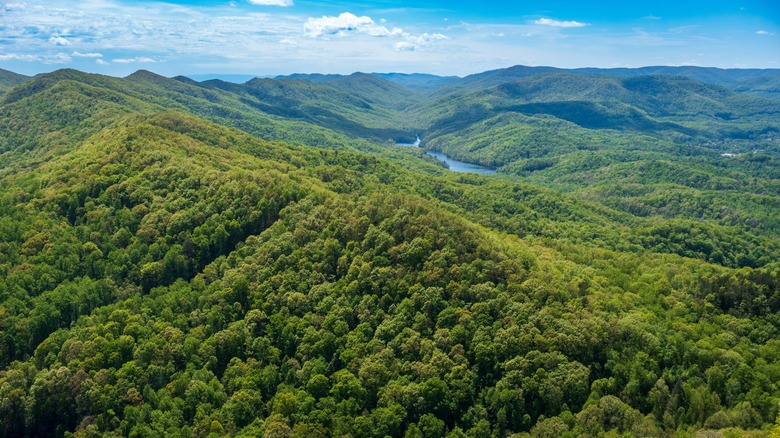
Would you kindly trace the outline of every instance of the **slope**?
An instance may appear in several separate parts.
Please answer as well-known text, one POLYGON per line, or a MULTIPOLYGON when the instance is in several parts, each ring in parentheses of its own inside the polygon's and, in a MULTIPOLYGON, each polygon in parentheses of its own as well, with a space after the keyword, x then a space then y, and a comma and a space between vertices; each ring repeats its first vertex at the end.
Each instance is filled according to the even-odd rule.
MULTIPOLYGON (((777 312, 780 308, 777 268, 732 270, 677 256, 614 252, 559 239, 518 238, 482 227, 403 187, 428 177, 398 170, 364 155, 271 143, 183 114, 128 115, 124 123, 103 129, 38 168, 19 169, 0 183, 2 245, 0 320, 4 367, 0 375, 0 432, 3 436, 89 434, 188 436, 203 435, 399 436, 423 431, 506 435, 519 432, 588 434, 617 433, 652 436, 698 428, 751 430, 773 421, 776 411, 777 312)), ((520 206, 550 208, 551 195, 528 200, 530 186, 466 176, 458 183, 445 177, 419 184, 418 190, 438 190, 457 203, 468 197, 466 189, 490 199, 492 184, 505 184, 520 206)), ((573 223, 591 214, 567 201, 573 223)), ((556 210, 547 220, 566 215, 556 210)))
POLYGON ((752 78, 743 80, 734 85, 733 89, 738 92, 752 93, 775 99, 780 99, 780 73, 777 73, 771 76, 764 76, 757 78, 752 78))
POLYGON ((254 79, 242 85, 229 84, 221 81, 206 81, 202 86, 230 91, 240 97, 242 103, 248 104, 257 110, 287 118, 304 120, 352 136, 365 137, 381 141, 397 138, 404 135, 403 127, 398 128, 397 111, 406 99, 415 103, 414 92, 391 83, 368 75, 354 75, 322 82, 297 79, 254 79))
POLYGON ((424 146, 443 151, 454 158, 500 167, 499 171, 521 176, 530 182, 569 192, 642 217, 683 218, 740 227, 753 233, 777 237, 780 224, 776 219, 778 188, 778 160, 780 129, 777 120, 780 102, 745 94, 683 78, 660 76, 645 76, 625 78, 552 73, 540 74, 478 91, 456 93, 424 103, 413 110, 418 118, 427 120, 429 127, 423 134, 424 146), (630 189, 618 186, 634 183, 630 189))
POLYGON ((404 87, 423 92, 429 92, 437 89, 456 81, 461 78, 454 76, 441 76, 417 73, 408 74, 404 73, 372 73, 373 75, 395 83, 404 87))
POLYGON ((709 67, 685 66, 674 67, 670 66, 651 66, 636 68, 585 68, 565 69, 541 66, 537 67, 517 65, 510 67, 483 72, 456 79, 444 84, 435 92, 438 96, 458 91, 483 89, 524 78, 552 73, 561 73, 590 76, 596 75, 627 78, 632 77, 654 75, 660 75, 682 77, 714 85, 732 88, 744 81, 762 81, 780 74, 780 69, 725 69, 709 67))
MULTIPOLYGON (((450 119, 467 123, 486 118, 502 111, 511 111, 529 114, 549 114, 578 124, 584 127, 636 130, 646 132, 670 130, 686 135, 723 135, 731 132, 731 136, 748 136, 774 125, 780 107, 775 100, 732 92, 727 89, 680 77, 660 76, 643 76, 628 78, 551 73, 533 76, 505 83, 479 91, 453 94, 427 102, 415 109, 420 118, 437 121, 440 125, 447 123, 450 119)), ((433 123, 433 131, 440 127, 433 123)))
MULTIPOLYGON (((641 226, 652 230, 657 219, 642 220, 569 197, 514 182, 449 175, 439 167, 430 165, 430 157, 408 148, 385 149, 352 140, 342 145, 335 135, 326 147, 343 148, 355 144, 374 155, 370 160, 348 154, 339 156, 321 155, 316 159, 343 160, 348 156, 352 166, 377 175, 381 181, 418 194, 443 200, 458 213, 479 222, 520 236, 535 235, 610 248, 620 245, 621 239, 631 241, 632 251, 670 251, 721 263, 728 266, 762 266, 777 253, 774 231, 761 238, 754 237, 755 229, 736 230, 729 228, 717 230, 718 240, 713 248, 681 251, 676 245, 647 244, 629 231, 631 227, 641 226), (727 241, 732 249, 715 251, 727 241), (423 172, 431 177, 408 172, 404 168, 423 172)), ((191 94, 197 91, 205 102, 221 96, 212 90, 198 88, 190 89, 188 84, 141 72, 128 80, 86 75, 71 71, 62 71, 34 82, 13 92, 13 101, 2 108, 9 124, 22 120, 35 121, 35 128, 25 132, 25 137, 6 136, 7 141, 18 147, 5 153, 4 173, 11 174, 21 167, 35 166, 69 150, 85 138, 106 126, 122 126, 130 114, 148 114, 166 107, 177 107, 171 100, 176 98, 198 109, 191 94), (186 92, 179 93, 176 87, 184 88, 186 92), (156 104, 146 103, 140 99, 150 100, 156 104), (95 86, 84 85, 91 80, 95 86)), ((730 226, 748 224, 755 228, 772 231, 777 229, 776 219, 771 213, 773 204, 763 202, 762 207, 737 214, 709 213, 712 224, 730 226)), ((331 170, 323 173, 322 178, 332 179, 332 185, 353 186, 359 178, 349 178, 349 173, 331 170)), ((589 198, 637 215, 636 209, 626 209, 622 204, 605 200, 602 195, 589 198)), ((701 219, 682 210, 670 217, 701 219)), ((284 121, 277 126, 286 130, 295 129, 284 121)), ((311 145, 320 145, 316 138, 304 138, 311 145)), ((11 126, 7 132, 19 135, 23 132, 11 126)), ((247 126, 243 118, 229 122, 247 126)), ((755 197, 756 206, 763 198, 755 197)))
POLYGON ((0 69, 0 96, 4 93, 9 89, 29 79, 29 77, 3 69, 0 69))
MULTIPOLYGON (((229 126, 234 126, 263 138, 329 148, 360 148, 369 150, 377 147, 370 141, 356 138, 353 133, 343 134, 305 120, 282 117, 260 111, 258 101, 243 102, 237 94, 171 79, 142 71, 123 79, 87 74, 72 70, 61 70, 33 78, 8 92, 0 102, 1 121, 0 130, 0 153, 26 154, 31 162, 44 160, 49 152, 66 150, 75 141, 82 140, 108 124, 109 119, 118 123, 121 119, 113 116, 135 112, 148 113, 165 109, 187 111, 229 126)), ((369 136, 376 131, 350 121, 364 135, 369 136)), ((8 163, 20 161, 8 159, 8 163)))

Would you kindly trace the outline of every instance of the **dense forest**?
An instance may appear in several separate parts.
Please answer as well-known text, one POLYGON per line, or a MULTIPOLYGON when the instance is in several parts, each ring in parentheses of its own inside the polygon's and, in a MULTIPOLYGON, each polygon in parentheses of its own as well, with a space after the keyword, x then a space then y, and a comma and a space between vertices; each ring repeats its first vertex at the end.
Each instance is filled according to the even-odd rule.
POLYGON ((516 67, 462 78, 421 75, 302 75, 237 83, 162 77, 143 70, 123 79, 62 70, 30 78, 0 70, 0 436, 160 436, 375 437, 780 436, 780 102, 771 96, 772 71, 673 68, 564 71, 516 67), (425 147, 499 168, 496 176, 456 173, 424 153, 425 147), (420 135, 423 148, 394 146, 420 135))

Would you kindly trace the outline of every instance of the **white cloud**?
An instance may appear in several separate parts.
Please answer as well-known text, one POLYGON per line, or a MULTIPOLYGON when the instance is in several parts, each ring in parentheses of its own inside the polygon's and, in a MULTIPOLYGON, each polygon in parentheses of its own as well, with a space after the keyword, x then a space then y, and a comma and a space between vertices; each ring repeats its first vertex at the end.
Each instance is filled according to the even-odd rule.
POLYGON ((70 45, 70 42, 66 39, 62 37, 58 36, 53 36, 49 38, 49 42, 56 45, 61 46, 65 46, 70 45))
POLYGON ((65 49, 74 62, 102 59, 111 66, 110 73, 122 75, 132 66, 153 65, 167 73, 180 73, 192 65, 212 71, 223 71, 229 68, 245 71, 251 63, 289 58, 314 59, 317 54, 315 47, 291 46, 279 42, 284 39, 298 40, 302 38, 301 29, 307 17, 291 15, 280 18, 279 14, 259 11, 244 0, 239 1, 241 9, 225 5, 213 6, 184 6, 161 2, 130 2, 111 0, 58 0, 55 7, 45 0, 18 0, 27 2, 26 9, 7 12, 3 9, 7 4, 0 0, 0 38, 8 44, 0 45, 0 55, 11 53, 35 55, 35 59, 7 61, 31 64, 40 63, 39 72, 48 69, 42 64, 47 61, 62 62, 52 56, 60 49, 65 49), (103 58, 79 55, 102 53, 103 58), (57 38, 66 40, 71 44, 62 46, 57 38), (150 60, 156 60, 157 64, 137 64, 150 60), (115 64, 112 59, 128 60, 115 64))
POLYGON ((419 48, 433 45, 437 41, 449 38, 441 34, 431 34, 425 33, 418 36, 407 36, 405 40, 395 43, 394 46, 395 50, 400 51, 413 51, 419 48))
POLYGON ((288 7, 293 5, 293 0, 248 0, 251 4, 255 5, 268 6, 275 6, 288 7))
POLYGON ((0 54, 0 61, 26 61, 30 62, 39 61, 42 59, 37 55, 23 54, 18 54, 12 53, 10 54, 0 54))
POLYGON ((63 53, 60 53, 44 58, 44 64, 62 64, 71 62, 72 58, 68 55, 63 53))
MULTIPOLYGON (((68 61, 57 52, 67 53, 74 66, 122 76, 141 66, 152 67, 159 73, 169 75, 212 72, 266 74, 286 74, 297 71, 350 73, 354 71, 413 71, 446 74, 465 74, 517 64, 575 67, 586 65, 607 65, 616 60, 623 66, 640 66, 652 62, 666 64, 688 60, 696 53, 707 53, 694 59, 703 65, 732 67, 735 57, 753 67, 776 67, 779 60, 768 46, 746 51, 734 42, 705 22, 696 30, 671 30, 659 25, 669 20, 657 20, 649 32, 599 24, 599 32, 576 31, 565 38, 544 38, 557 32, 573 32, 562 26, 588 25, 583 16, 549 13, 529 18, 519 23, 507 18, 495 22, 463 23, 453 17, 432 14, 436 19, 410 12, 403 23, 393 11, 362 12, 347 8, 333 13, 311 12, 314 2, 292 1, 294 7, 254 6, 247 0, 223 0, 216 2, 89 0, 0 0, 0 64, 4 67, 34 73, 51 69, 51 63, 68 61), (71 45, 57 46, 49 37, 66 39, 71 45), (143 64, 143 57, 158 62, 143 64), (560 21, 579 18, 582 22, 560 21), (448 40, 431 35, 446 35, 448 40)), ((746 29, 746 35, 756 35, 756 40, 773 40, 780 32, 771 25, 746 29)), ((642 22, 646 25, 655 17, 647 16, 642 22)), ((344 5, 357 3, 341 1, 344 5)))
POLYGON ((774 32, 770 32, 765 30, 759 30, 755 32, 757 33, 755 34, 760 35, 767 35, 771 36, 776 34, 774 32))
POLYGON ((0 5, 0 10, 4 10, 9 12, 12 11, 17 11, 26 9, 27 6, 26 3, 5 3, 4 5, 0 5))
MULTIPOLYGON (((347 11, 337 16, 324 16, 320 18, 309 18, 304 25, 304 34, 310 37, 317 38, 321 37, 326 39, 330 36, 343 37, 358 34, 363 34, 375 37, 388 37, 401 38, 392 47, 397 51, 414 51, 422 47, 432 46, 436 41, 447 39, 445 35, 438 33, 424 33, 420 35, 412 35, 397 27, 389 28, 378 24, 369 16, 357 16, 347 11)), ((387 20, 381 20, 383 24, 387 20)))
POLYGON ((111 61, 114 63, 124 64, 137 63, 152 63, 156 62, 154 59, 146 57, 135 57, 133 58, 125 58, 115 59, 111 61))
POLYGON ((41 62, 44 64, 61 64, 71 62, 72 58, 68 55, 63 53, 59 53, 51 55, 38 55, 26 54, 11 53, 7 54, 0 54, 0 61, 12 61, 35 62, 41 62))
POLYGON ((77 51, 75 51, 70 55, 72 56, 82 58, 101 58, 104 56, 100 53, 81 53, 77 51))
POLYGON ((304 25, 304 34, 311 37, 323 37, 331 36, 344 37, 356 33, 366 34, 375 37, 385 37, 403 35, 403 29, 395 27, 391 29, 376 24, 373 19, 367 16, 357 16, 349 12, 345 12, 337 16, 324 16, 320 18, 309 18, 304 25))
POLYGON ((583 27, 591 24, 575 21, 563 21, 554 19, 546 18, 541 18, 534 21, 534 24, 541 25, 556 27, 569 28, 583 27))

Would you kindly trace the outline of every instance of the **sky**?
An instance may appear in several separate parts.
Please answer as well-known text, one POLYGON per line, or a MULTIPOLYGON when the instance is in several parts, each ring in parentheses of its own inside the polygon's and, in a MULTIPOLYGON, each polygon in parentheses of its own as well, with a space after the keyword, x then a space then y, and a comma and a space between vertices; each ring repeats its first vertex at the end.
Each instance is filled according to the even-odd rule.
POLYGON ((780 0, 636 1, 550 0, 546 1, 426 0, 309 1, 305 0, 170 0, 166 2, 131 0, 0 0, 0 68, 31 75, 67 67, 121 77, 143 68, 166 76, 220 73, 268 76, 299 73, 403 72, 461 76, 514 65, 576 67, 635 67, 653 65, 690 65, 729 68, 780 68, 780 0))

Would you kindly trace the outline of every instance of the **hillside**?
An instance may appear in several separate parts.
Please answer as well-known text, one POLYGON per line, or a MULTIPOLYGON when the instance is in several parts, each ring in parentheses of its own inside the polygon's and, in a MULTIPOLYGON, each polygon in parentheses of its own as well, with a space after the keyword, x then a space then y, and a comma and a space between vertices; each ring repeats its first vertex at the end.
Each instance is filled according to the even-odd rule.
POLYGON ((743 82, 773 80, 780 75, 780 69, 725 69, 705 67, 687 66, 674 67, 670 66, 652 66, 636 68, 582 68, 566 69, 541 66, 536 67, 517 65, 511 67, 493 70, 441 82, 441 89, 436 92, 440 95, 447 94, 458 91, 483 89, 525 78, 553 73, 589 76, 593 75, 628 78, 632 77, 658 75, 681 77, 713 85, 734 88, 743 82))
POLYGON ((0 69, 0 96, 4 93, 9 89, 29 79, 29 77, 12 72, 4 69, 0 69))
POLYGON ((761 433, 777 416, 780 399, 780 279, 775 150, 727 159, 705 145, 687 149, 664 137, 670 126, 645 128, 643 120, 708 133, 722 126, 708 121, 721 107, 697 113, 698 106, 722 105, 732 111, 735 123, 752 127, 774 117, 772 102, 676 77, 616 78, 578 83, 576 77, 558 76, 451 96, 426 109, 432 128, 423 132, 426 142, 457 135, 491 149, 504 138, 505 176, 448 173, 419 151, 376 142, 374 131, 400 129, 401 119, 423 120, 424 99, 403 107, 396 83, 357 75, 316 83, 302 79, 254 80, 246 84, 169 79, 143 71, 122 79, 64 70, 25 81, 0 100, 0 341, 0 436, 498 436, 669 435, 761 433), (593 102, 593 109, 639 123, 621 129, 589 125, 546 107, 515 106, 564 102, 593 102), (457 126, 454 115, 467 108, 466 102, 477 102, 483 112, 457 126), (512 167, 555 157, 555 164, 537 169, 512 167), (671 102, 648 87, 668 88, 682 99, 671 102), (537 149, 522 151, 512 139, 536 140, 537 149), (342 128, 351 124, 367 129, 349 137, 342 128), (344 119, 339 123, 318 115, 325 109, 344 119), (626 150, 642 157, 625 161, 626 150))
POLYGON ((746 79, 735 84, 733 89, 738 92, 744 92, 757 94, 775 99, 780 99, 780 73, 770 77, 763 77, 746 79))
POLYGON ((450 119, 465 124, 506 111, 528 114, 548 114, 560 119, 571 121, 585 128, 632 130, 646 132, 671 130, 687 136, 706 135, 748 136, 766 131, 768 127, 776 130, 776 117, 779 111, 778 101, 734 92, 727 89, 680 77, 664 76, 643 76, 628 78, 551 73, 528 77, 473 92, 452 94, 427 101, 415 110, 423 118, 438 120, 430 127, 434 131, 450 119), (744 132, 735 132, 742 127, 744 132))
POLYGON ((780 101, 741 93, 681 77, 659 76, 615 77, 551 73, 528 77, 478 91, 459 92, 427 101, 411 111, 421 120, 428 120, 429 128, 422 132, 423 145, 462 160, 499 167, 499 172, 519 175, 527 181, 571 193, 641 217, 683 218, 740 227, 753 233, 777 236, 780 225, 776 219, 779 170, 777 156, 780 151, 780 101))
MULTIPOLYGON (((0 153, 10 151, 43 160, 51 151, 64 150, 75 140, 81 140, 114 122, 119 120, 118 115, 138 112, 146 114, 163 110, 187 111, 224 125, 236 127, 263 138, 337 149, 376 148, 373 142, 356 137, 356 132, 375 141, 401 135, 394 131, 367 127, 358 122, 351 121, 342 116, 330 117, 328 110, 315 111, 303 100, 285 107, 268 95, 252 96, 243 88, 238 92, 223 90, 228 86, 209 82, 204 84, 166 78, 146 71, 140 71, 123 79, 88 74, 72 70, 60 70, 47 74, 37 76, 11 91, 1 99, 3 115, 0 119, 0 153), (294 106, 312 110, 304 112, 294 106), (46 138, 45 145, 38 140, 46 138)), ((314 106, 327 107, 336 105, 319 100, 314 106)), ((364 101, 349 97, 350 101, 362 105, 364 101)), ((330 88, 321 92, 324 96, 334 90, 330 88)), ((353 113, 360 113, 356 107, 353 113)))

